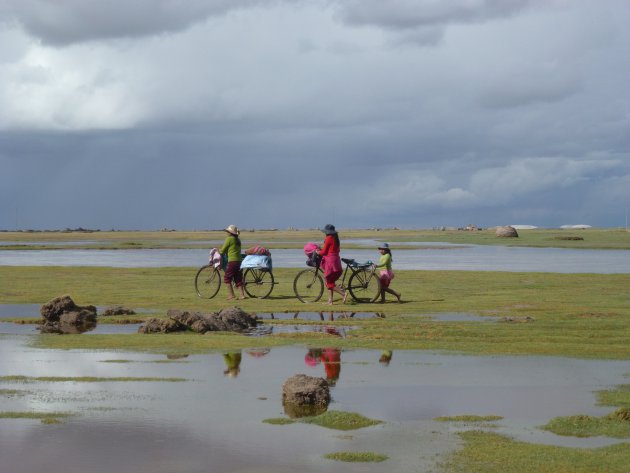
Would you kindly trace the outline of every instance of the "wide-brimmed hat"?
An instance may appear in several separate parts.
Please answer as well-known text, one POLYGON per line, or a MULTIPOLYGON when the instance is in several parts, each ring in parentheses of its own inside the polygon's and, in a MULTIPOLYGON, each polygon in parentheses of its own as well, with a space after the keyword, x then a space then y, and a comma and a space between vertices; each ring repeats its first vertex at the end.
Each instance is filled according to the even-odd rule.
POLYGON ((332 235, 337 234, 335 227, 331 224, 326 224, 322 230, 321 231, 327 235, 332 235))
POLYGON ((241 233, 235 225, 229 225, 228 227, 223 230, 235 236, 237 236, 241 233))
POLYGON ((388 243, 383 243, 377 247, 380 251, 381 249, 385 250, 389 250, 390 248, 388 243))

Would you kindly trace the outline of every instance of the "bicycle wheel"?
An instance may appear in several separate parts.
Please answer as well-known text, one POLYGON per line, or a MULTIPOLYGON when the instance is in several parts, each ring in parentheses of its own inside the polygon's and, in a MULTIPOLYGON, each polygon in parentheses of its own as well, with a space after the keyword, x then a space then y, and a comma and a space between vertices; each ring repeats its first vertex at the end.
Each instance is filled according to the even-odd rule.
POLYGON ((273 274, 269 271, 253 268, 249 268, 245 270, 243 278, 245 292, 251 297, 264 299, 270 294, 274 286, 274 279, 273 274))
POLYGON ((315 269, 305 269, 297 274, 293 283, 293 288, 296 296, 300 301, 305 303, 318 301, 322 296, 324 289, 324 282, 319 272, 315 269))
POLYGON ((201 267, 198 271, 195 278, 195 289, 198 296, 202 298, 209 299, 215 297, 219 290, 221 283, 221 274, 218 269, 211 265, 207 265, 201 267))
POLYGON ((381 286, 380 281, 376 274, 370 271, 364 270, 358 270, 350 277, 347 289, 354 300, 358 302, 373 302, 380 296, 381 286))

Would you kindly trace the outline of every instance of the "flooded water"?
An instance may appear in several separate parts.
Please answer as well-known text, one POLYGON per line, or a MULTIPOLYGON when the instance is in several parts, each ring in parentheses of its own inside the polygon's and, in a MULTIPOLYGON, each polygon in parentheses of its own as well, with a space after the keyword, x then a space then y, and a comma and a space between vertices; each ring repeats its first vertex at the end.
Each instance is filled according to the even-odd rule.
MULTIPOLYGON (((579 250, 555 248, 534 248, 468 245, 450 245, 433 243, 441 247, 426 246, 420 249, 399 250, 394 252, 394 269, 543 272, 574 273, 630 273, 630 250, 579 250)), ((199 267, 207 262, 208 250, 202 249, 106 250, 71 249, 65 250, 0 250, 0 266, 98 266, 121 267, 199 267)), ((273 265, 277 268, 299 268, 305 266, 305 258, 301 249, 277 249, 272 251, 273 265)), ((379 255, 374 249, 343 250, 342 256, 360 261, 378 261, 379 255)), ((424 245, 421 243, 410 243, 414 245, 424 245)))
POLYGON ((28 473, 45 469, 48 473, 167 472, 207 473, 256 472, 428 472, 438 457, 458 446, 454 433, 461 427, 434 421, 435 417, 467 414, 504 416, 494 430, 526 441, 573 446, 596 446, 620 441, 602 438, 584 439, 554 436, 536 429, 552 417, 577 414, 604 415, 613 409, 595 406, 595 391, 621 384, 630 369, 629 362, 536 357, 499 357, 451 356, 418 351, 341 350, 331 347, 314 348, 292 347, 250 350, 183 357, 116 352, 45 350, 29 348, 30 335, 0 335, 0 376, 129 377, 186 378, 186 382, 42 382, 14 383, 0 379, 0 411, 70 412, 77 414, 56 425, 45 425, 36 420, 0 419, 0 455, 3 472, 28 473), (285 416, 281 401, 282 384, 290 376, 300 373, 324 377, 333 385, 330 409, 357 412, 385 423, 357 431, 341 432, 313 425, 269 425, 262 420, 285 416), (391 456, 384 464, 344 464, 322 459, 323 454, 338 451, 372 451, 391 456))

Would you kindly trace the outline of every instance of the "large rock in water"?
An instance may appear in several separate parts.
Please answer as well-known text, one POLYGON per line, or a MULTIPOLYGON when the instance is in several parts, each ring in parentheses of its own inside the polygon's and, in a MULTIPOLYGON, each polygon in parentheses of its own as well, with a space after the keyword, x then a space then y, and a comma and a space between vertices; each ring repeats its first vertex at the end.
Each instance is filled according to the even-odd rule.
POLYGON ((205 314, 198 312, 191 312, 171 309, 167 313, 169 319, 151 319, 139 328, 138 333, 166 333, 170 332, 191 330, 200 333, 204 333, 218 331, 223 331, 242 332, 256 326, 258 322, 256 318, 237 307, 224 309, 218 313, 205 314))
POLYGON ((93 329, 96 325, 96 318, 97 314, 96 307, 91 305, 85 306, 77 306, 69 295, 66 295, 56 298, 43 305, 40 310, 43 321, 40 330, 44 333, 79 333, 93 329))
POLYGON ((330 390, 328 382, 323 378, 313 377, 302 374, 298 374, 287 379, 283 386, 282 398, 285 411, 291 418, 317 415, 326 411, 330 400, 330 390))
POLYGON ((508 238, 518 238, 519 236, 517 231, 514 227, 510 226, 500 226, 502 227, 497 227, 495 234, 497 237, 508 238))

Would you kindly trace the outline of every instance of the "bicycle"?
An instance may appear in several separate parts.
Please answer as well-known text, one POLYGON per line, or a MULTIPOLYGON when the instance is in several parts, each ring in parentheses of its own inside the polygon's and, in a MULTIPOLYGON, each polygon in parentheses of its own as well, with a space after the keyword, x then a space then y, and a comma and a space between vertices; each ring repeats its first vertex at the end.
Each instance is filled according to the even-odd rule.
MULTIPOLYGON (((263 299, 269 296, 272 291, 275 284, 274 276, 270 270, 258 268, 246 268, 243 274, 243 279, 244 289, 249 297, 263 299)), ((223 277, 221 268, 215 267, 212 263, 199 268, 195 277, 195 289, 198 296, 205 299, 211 299, 215 297, 220 288, 223 277)))
MULTIPOLYGON (((341 280, 340 287, 345 290, 349 291, 350 295, 355 302, 374 302, 380 296, 381 288, 380 280, 376 273, 376 267, 372 262, 358 263, 353 259, 341 258, 341 261, 346 264, 341 280), (348 286, 344 285, 348 277, 348 286)), ((324 292, 324 281, 320 267, 321 258, 315 258, 316 267, 306 269, 298 273, 295 278, 293 284, 294 293, 299 300, 304 303, 311 302, 317 302, 322 296, 324 292)))

